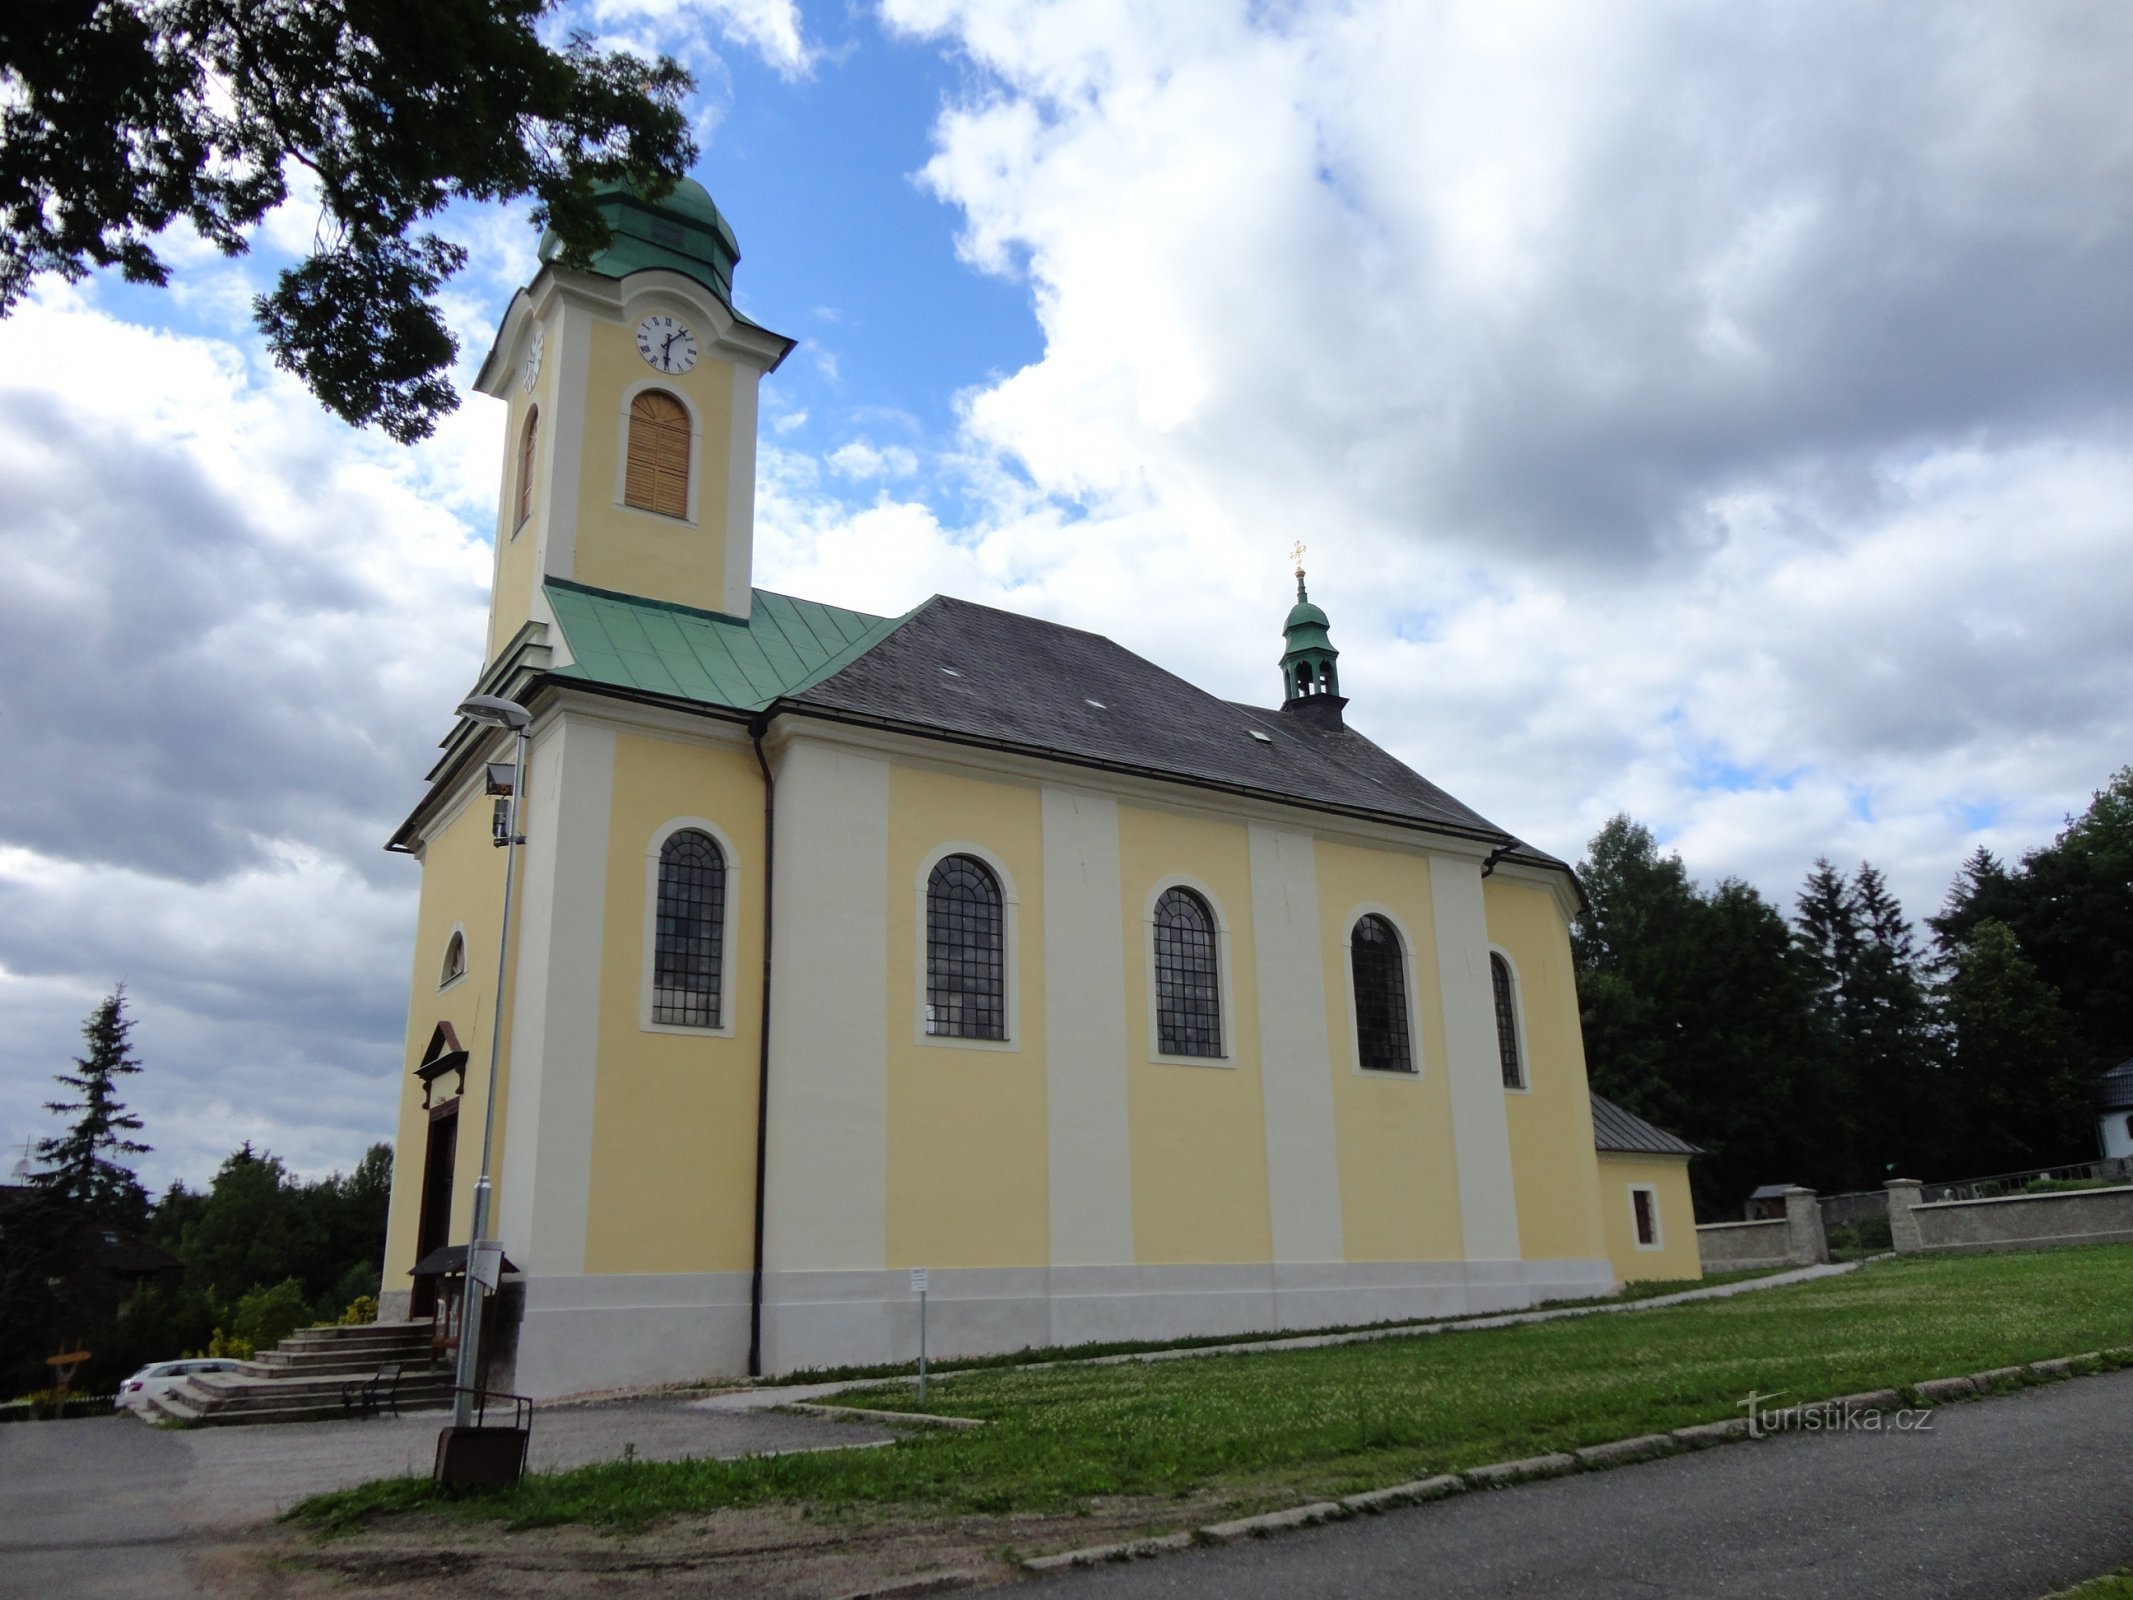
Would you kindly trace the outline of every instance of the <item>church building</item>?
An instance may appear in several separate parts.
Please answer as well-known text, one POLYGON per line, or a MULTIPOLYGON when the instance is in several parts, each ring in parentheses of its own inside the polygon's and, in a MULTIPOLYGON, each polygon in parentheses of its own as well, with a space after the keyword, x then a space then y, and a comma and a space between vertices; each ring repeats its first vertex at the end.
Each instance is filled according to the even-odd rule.
MULTIPOLYGON (((1342 1325, 1512 1308, 1698 1271, 1682 1141, 1588 1095, 1568 931, 1580 894, 1569 868, 1454 799, 1351 728, 1331 625, 1298 576, 1265 706, 1223 701, 1096 634, 941 595, 899 616, 871 615, 752 587, 757 385, 794 347, 733 308, 736 237, 699 184, 652 204, 624 191, 600 200, 615 240, 588 272, 564 267, 551 244, 505 318, 477 386, 507 407, 486 667, 476 688, 534 713, 503 992, 493 1230, 509 1261, 490 1382, 532 1396, 913 1358, 918 1340, 912 1269, 927 1268, 931 1354, 1342 1325)), ((466 1242, 481 1152, 507 858, 492 842, 489 763, 510 760, 510 736, 462 717, 391 848, 419 858, 422 877, 382 1315, 429 1314, 445 1247, 466 1242)))

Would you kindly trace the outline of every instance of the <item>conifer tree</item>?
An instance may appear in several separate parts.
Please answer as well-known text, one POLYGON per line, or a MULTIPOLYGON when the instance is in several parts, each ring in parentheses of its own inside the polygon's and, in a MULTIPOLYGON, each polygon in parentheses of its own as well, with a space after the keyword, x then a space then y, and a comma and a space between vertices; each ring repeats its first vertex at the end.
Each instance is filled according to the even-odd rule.
POLYGON ((2055 989, 2041 979, 2007 924, 1986 918, 1953 951, 1946 999, 1954 1035, 1952 1103, 1962 1111, 1955 1152, 1960 1170, 1973 1175, 2065 1164, 2089 1158, 2094 1153, 2088 1110, 2094 1081, 2055 989))
POLYGON ((123 983, 93 1013, 82 1029, 89 1053, 74 1062, 76 1071, 55 1076, 79 1098, 47 1102, 46 1110, 76 1118, 68 1132, 38 1142, 35 1155, 42 1166, 35 1180, 47 1194, 95 1221, 138 1225, 145 1221, 148 1197, 132 1171, 115 1158, 147 1153, 151 1147, 130 1137, 144 1126, 120 1101, 118 1079, 141 1071, 128 1040, 133 1021, 125 1016, 123 983))

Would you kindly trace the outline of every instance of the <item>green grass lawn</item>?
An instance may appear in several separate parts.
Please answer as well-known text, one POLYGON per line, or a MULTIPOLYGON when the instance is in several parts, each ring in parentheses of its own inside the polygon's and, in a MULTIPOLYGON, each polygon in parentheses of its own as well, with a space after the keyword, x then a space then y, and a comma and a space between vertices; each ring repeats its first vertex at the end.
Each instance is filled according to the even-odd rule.
MULTIPOLYGON (((619 1463, 530 1478, 512 1490, 459 1505, 466 1512, 524 1527, 575 1521, 630 1528, 673 1514, 782 1500, 820 1508, 894 1505, 943 1513, 1071 1510, 1109 1496, 1210 1496, 1242 1511, 1735 1416, 1750 1390, 1796 1402, 2133 1343, 2133 1247, 2115 1246, 2041 1253, 1878 1262, 1837 1278, 1723 1299, 1488 1330, 1421 1335, 1320 1349, 1112 1365, 978 1371, 937 1385, 925 1409, 990 1421, 986 1430, 926 1433, 881 1450, 733 1462, 619 1463)), ((397 1479, 309 1500, 295 1513, 324 1527, 347 1526, 380 1512, 444 1504, 425 1479, 397 1479)), ((843 1404, 916 1410, 909 1384, 848 1391, 843 1404)))

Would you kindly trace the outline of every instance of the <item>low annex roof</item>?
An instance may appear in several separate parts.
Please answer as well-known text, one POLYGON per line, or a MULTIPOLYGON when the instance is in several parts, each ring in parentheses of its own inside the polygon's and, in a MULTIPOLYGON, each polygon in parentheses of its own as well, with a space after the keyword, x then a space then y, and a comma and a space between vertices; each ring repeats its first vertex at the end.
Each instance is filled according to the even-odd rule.
POLYGON ((574 663, 556 675, 742 710, 790 709, 1360 814, 1483 840, 1526 862, 1561 869, 1561 861, 1526 846, 1353 730, 1219 699, 1098 634, 939 595, 899 618, 877 617, 755 589, 748 621, 550 579, 546 590, 574 663))
POLYGON ((2133 1058, 2104 1073, 2098 1088, 2097 1098, 2099 1108, 2106 1111, 2133 1109, 2133 1058))
POLYGON ((1704 1153, 1701 1147, 1661 1129, 1592 1092, 1590 1096, 1596 1150, 1620 1153, 1691 1156, 1704 1153))

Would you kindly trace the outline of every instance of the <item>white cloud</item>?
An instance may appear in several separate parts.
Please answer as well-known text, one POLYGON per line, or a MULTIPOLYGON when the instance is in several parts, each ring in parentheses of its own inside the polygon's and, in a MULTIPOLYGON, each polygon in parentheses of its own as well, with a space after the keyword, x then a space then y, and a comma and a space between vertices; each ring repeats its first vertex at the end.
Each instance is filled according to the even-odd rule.
POLYGON ((834 471, 843 476, 859 480, 911 477, 919 467, 917 453, 909 447, 900 445, 877 446, 866 439, 854 439, 832 451, 826 459, 834 471))
POLYGON ((817 48, 806 38, 795 0, 592 0, 591 13, 603 25, 619 26, 640 25, 651 28, 656 49, 684 50, 707 29, 757 54, 788 80, 807 76, 817 59, 817 48))
POLYGON ((150 1120, 150 1178, 201 1177, 244 1136, 259 1137, 304 1171, 343 1166, 389 1129, 415 871, 379 846, 414 796, 450 699, 474 678, 490 554, 455 512, 488 517, 497 442, 486 402, 456 414, 414 451, 342 428, 253 348, 133 326, 96 309, 91 295, 55 290, 0 322, 0 554, 11 575, 0 601, 0 726, 7 728, 7 780, 0 792, 0 1126, 15 1140, 48 1131, 40 1103, 75 1046, 75 1026, 116 980, 128 982, 146 1071, 129 1096, 150 1120))
POLYGON ((2133 749, 2126 605, 2133 600, 2133 302, 2133 133, 2113 84, 2133 53, 2133 16, 2016 4, 1817 13, 1757 4, 1715 13, 1624 5, 1137 6, 1124 0, 886 0, 889 26, 963 52, 976 87, 942 112, 923 182, 960 210, 966 260, 1027 283, 1046 338, 1042 359, 965 397, 967 467, 1004 494, 972 527, 943 534, 965 590, 998 585, 1035 609, 1108 632, 1231 695, 1270 698, 1282 551, 1300 534, 1337 632, 1354 722, 1497 819, 1568 855, 1618 806, 1678 837, 1701 873, 1739 872, 1786 896, 1814 853, 1875 856, 1923 912, 1972 843, 2035 844, 2133 749))

